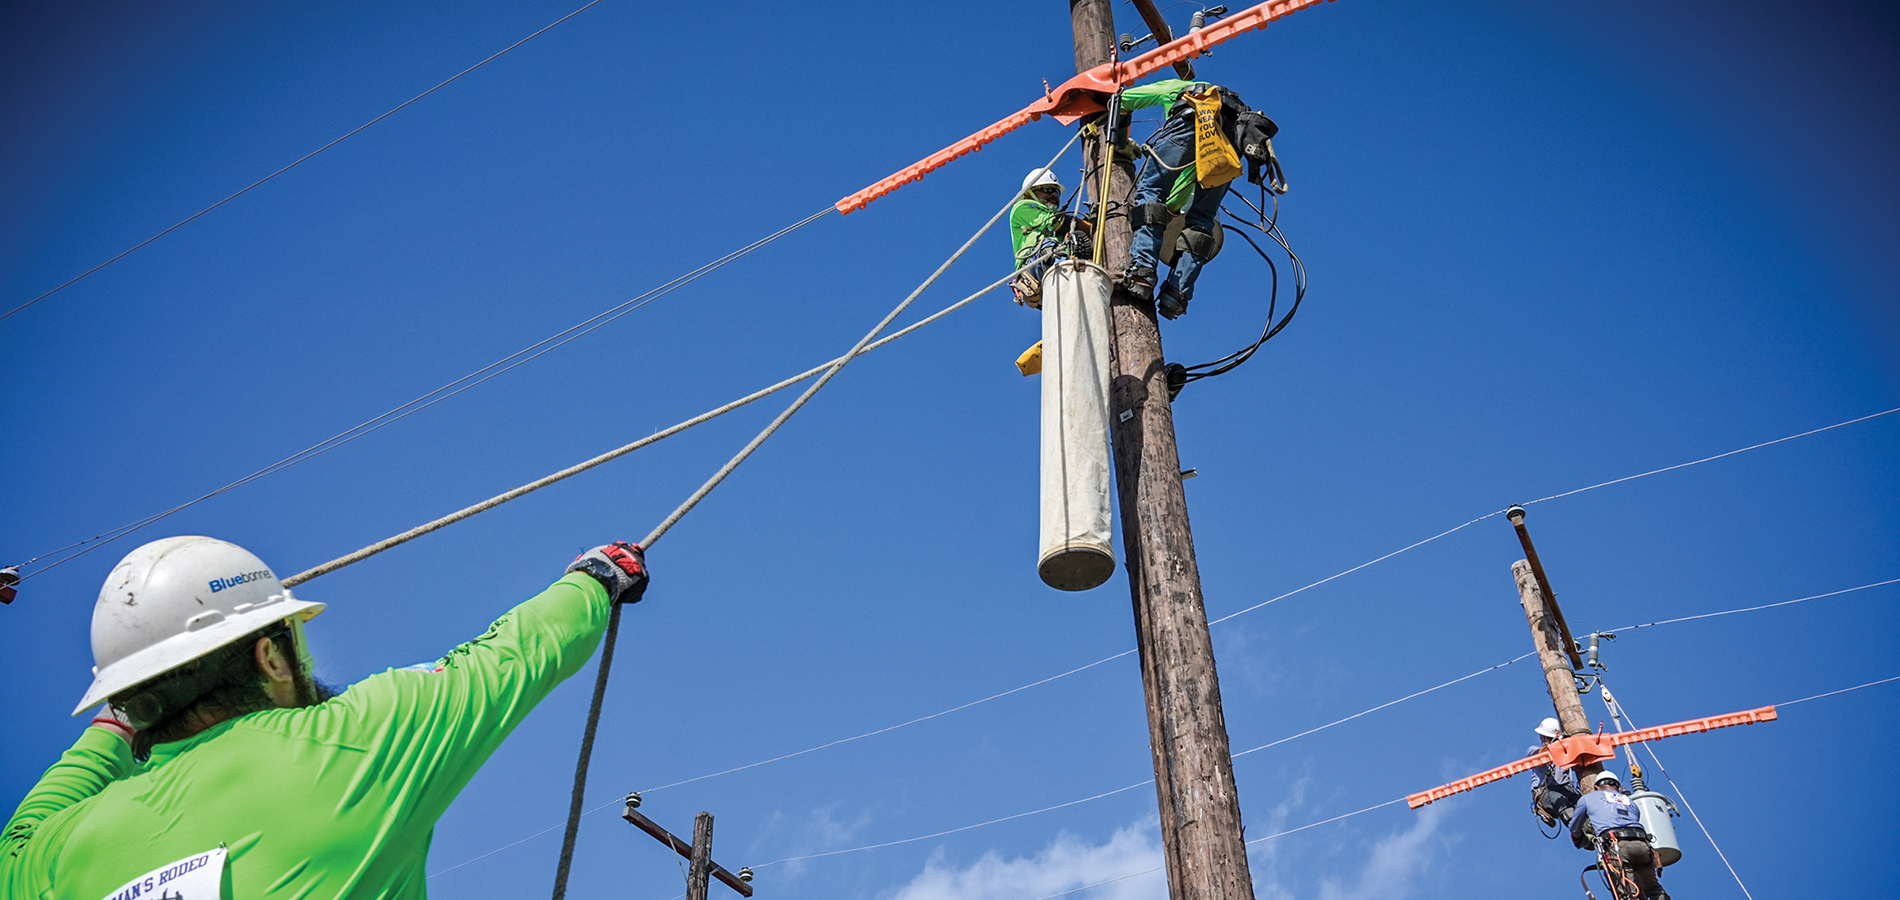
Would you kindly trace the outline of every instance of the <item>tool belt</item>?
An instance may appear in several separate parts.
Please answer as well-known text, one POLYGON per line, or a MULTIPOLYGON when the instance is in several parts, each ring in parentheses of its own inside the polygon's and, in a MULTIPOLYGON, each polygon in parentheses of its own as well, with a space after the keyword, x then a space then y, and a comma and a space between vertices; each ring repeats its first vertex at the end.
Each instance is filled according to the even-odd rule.
POLYGON ((1604 833, 1620 841, 1635 841, 1646 842, 1650 841, 1650 836, 1644 829, 1636 827, 1624 827, 1609 830, 1604 833))

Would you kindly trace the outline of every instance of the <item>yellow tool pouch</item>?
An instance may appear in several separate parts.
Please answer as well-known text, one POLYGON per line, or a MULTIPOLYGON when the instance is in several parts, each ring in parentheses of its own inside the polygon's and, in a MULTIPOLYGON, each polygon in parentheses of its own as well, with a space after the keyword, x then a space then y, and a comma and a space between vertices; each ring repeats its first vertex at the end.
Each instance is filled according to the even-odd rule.
POLYGON ((1226 184, 1240 175, 1242 170, 1239 156, 1221 125, 1222 99, 1219 90, 1212 90, 1205 94, 1188 93, 1187 98, 1193 105, 1195 112, 1195 151, 1197 182, 1201 187, 1210 187, 1226 184))

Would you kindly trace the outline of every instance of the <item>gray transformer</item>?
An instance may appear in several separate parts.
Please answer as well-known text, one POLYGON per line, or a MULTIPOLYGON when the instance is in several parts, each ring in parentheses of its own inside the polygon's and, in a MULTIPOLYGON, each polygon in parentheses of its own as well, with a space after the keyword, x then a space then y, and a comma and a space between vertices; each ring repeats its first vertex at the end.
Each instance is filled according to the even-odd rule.
POLYGON ((1656 862, 1659 868, 1675 864, 1681 858, 1682 854, 1671 817, 1677 813, 1669 798, 1659 793, 1647 790, 1639 790, 1629 796, 1637 807, 1643 829, 1651 835, 1651 845, 1656 855, 1656 862))

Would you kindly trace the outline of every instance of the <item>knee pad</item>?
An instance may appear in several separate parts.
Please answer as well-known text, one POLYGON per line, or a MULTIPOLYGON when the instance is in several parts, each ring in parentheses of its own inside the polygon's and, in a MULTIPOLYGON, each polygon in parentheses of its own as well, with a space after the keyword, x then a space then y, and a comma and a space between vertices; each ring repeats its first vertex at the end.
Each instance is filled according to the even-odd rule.
POLYGON ((1164 204, 1159 201, 1134 205, 1129 209, 1128 217, 1131 227, 1140 228, 1149 225, 1167 225, 1176 215, 1164 204))

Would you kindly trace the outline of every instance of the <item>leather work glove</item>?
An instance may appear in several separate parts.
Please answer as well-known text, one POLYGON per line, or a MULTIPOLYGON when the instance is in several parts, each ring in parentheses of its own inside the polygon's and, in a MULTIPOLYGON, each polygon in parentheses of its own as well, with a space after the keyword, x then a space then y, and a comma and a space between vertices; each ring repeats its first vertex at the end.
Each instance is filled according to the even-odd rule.
POLYGON ((585 573, 599 581, 608 592, 613 603, 635 603, 641 599, 649 581, 642 548, 637 545, 624 542, 616 542, 594 548, 578 556, 565 571, 585 573))

